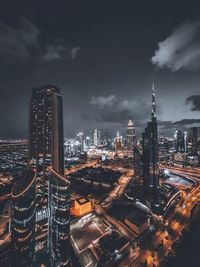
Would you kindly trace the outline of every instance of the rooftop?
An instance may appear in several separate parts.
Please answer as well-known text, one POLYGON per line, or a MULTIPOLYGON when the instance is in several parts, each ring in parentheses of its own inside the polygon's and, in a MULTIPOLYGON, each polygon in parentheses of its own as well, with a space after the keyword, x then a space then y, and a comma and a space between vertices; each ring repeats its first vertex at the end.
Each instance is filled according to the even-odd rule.
POLYGON ((76 200, 80 206, 81 205, 82 205, 87 203, 91 201, 90 200, 86 198, 82 197, 77 199, 76 200))
POLYGON ((130 214, 126 216, 126 219, 138 226, 140 226, 144 224, 146 222, 148 218, 147 214, 140 210, 135 208, 135 210, 134 208, 130 214))

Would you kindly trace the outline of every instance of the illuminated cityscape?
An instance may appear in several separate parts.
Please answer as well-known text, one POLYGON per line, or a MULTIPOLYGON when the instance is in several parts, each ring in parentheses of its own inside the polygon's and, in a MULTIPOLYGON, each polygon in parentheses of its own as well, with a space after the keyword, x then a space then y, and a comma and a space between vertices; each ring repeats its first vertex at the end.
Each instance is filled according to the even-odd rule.
POLYGON ((157 11, 152 11, 152 6, 148 4, 144 7, 131 2, 111 1, 112 5, 103 0, 97 6, 91 3, 59 3, 54 5, 41 3, 38 10, 38 4, 32 1, 24 6, 18 3, 11 13, 9 5, 5 4, 0 23, 0 34, 2 41, 0 55, 4 64, 0 63, 0 68, 5 72, 5 78, 0 78, 1 102, 2 123, 0 125, 0 267, 187 267, 199 267, 200 226, 200 123, 199 114, 200 108, 199 81, 199 45, 200 21, 197 17, 200 13, 200 4, 196 8, 185 5, 188 20, 178 4, 162 7, 158 2, 157 11), (10 90, 14 83, 18 91, 10 90), (167 18, 170 10, 172 19, 167 18), (12 63, 16 62, 18 70, 12 63))

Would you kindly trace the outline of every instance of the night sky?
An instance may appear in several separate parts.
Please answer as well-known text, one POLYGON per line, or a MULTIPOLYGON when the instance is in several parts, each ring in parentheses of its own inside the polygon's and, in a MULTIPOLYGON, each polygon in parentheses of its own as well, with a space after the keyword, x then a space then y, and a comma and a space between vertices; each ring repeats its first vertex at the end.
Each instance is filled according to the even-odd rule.
POLYGON ((151 108, 151 89, 153 80, 155 84, 160 134, 172 135, 173 128, 186 129, 195 126, 200 126, 200 1, 115 0, 70 0, 48 1, 44 0, 14 1, 1 1, 0 12, 0 132, 0 138, 14 138, 27 137, 28 113, 31 89, 44 84, 54 84, 60 88, 64 99, 64 120, 66 137, 72 137, 79 131, 86 131, 95 127, 109 130, 113 135, 118 129, 122 134, 130 118, 134 121, 138 137, 150 118, 151 108))

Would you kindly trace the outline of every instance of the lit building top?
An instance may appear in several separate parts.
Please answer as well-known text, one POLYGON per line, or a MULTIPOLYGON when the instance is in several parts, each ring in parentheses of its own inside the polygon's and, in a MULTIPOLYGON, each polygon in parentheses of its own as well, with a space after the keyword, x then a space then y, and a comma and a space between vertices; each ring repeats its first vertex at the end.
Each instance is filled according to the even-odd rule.
POLYGON ((70 210, 72 215, 77 216, 81 216, 91 212, 92 211, 92 207, 91 202, 90 200, 84 197, 80 198, 79 198, 75 200, 74 201, 72 205, 71 210, 70 210))
POLYGON ((131 119, 130 121, 129 119, 128 123, 128 127, 133 127, 134 125, 131 119))

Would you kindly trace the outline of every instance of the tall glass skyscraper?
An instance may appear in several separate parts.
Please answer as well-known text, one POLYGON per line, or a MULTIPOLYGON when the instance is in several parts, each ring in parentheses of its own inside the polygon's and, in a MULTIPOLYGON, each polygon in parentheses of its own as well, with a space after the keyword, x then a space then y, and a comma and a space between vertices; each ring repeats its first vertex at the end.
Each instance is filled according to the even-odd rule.
POLYGON ((152 103, 151 122, 149 122, 143 134, 143 178, 145 195, 150 197, 154 204, 158 204, 158 200, 159 180, 159 159, 158 155, 159 151, 158 144, 158 138, 157 123, 156 112, 155 91, 154 86, 153 84, 152 93, 152 103))
POLYGON ((18 183, 16 183, 12 191, 12 220, 11 237, 14 253, 12 256, 12 266, 21 267, 33 266, 35 255, 35 210, 35 190, 36 174, 33 170, 29 170, 24 172, 21 178, 18 183))
POLYGON ((126 137, 128 156, 133 157, 134 152, 134 148, 136 144, 136 141, 135 130, 133 122, 130 120, 129 119, 128 124, 126 137))
POLYGON ((35 162, 37 170, 37 206, 41 203, 45 205, 48 194, 48 187, 47 185, 48 181, 45 177, 45 172, 50 165, 54 165, 56 169, 63 174, 64 172, 64 161, 63 120, 63 116, 62 97, 59 88, 50 85, 47 86, 36 88, 32 90, 32 94, 30 106, 29 125, 29 163, 31 164, 35 162))
MULTIPOLYGON (((70 208, 70 201, 69 182, 64 175, 64 149, 63 126, 63 108, 62 97, 59 88, 52 85, 48 85, 33 89, 30 106, 29 123, 29 165, 31 169, 35 168, 36 174, 36 193, 34 194, 35 198, 36 212, 45 212, 46 216, 46 221, 43 223, 48 225, 46 241, 43 240, 43 249, 47 250, 51 259, 50 261, 52 266, 69 266, 69 244, 70 208)), ((23 197, 22 202, 26 203, 26 196, 23 197)), ((35 236, 39 239, 38 233, 36 232, 35 236)))

